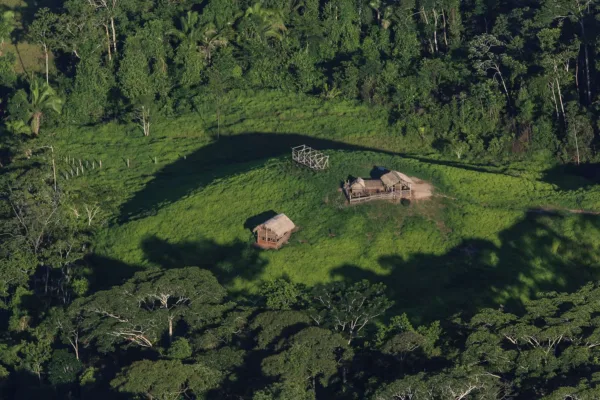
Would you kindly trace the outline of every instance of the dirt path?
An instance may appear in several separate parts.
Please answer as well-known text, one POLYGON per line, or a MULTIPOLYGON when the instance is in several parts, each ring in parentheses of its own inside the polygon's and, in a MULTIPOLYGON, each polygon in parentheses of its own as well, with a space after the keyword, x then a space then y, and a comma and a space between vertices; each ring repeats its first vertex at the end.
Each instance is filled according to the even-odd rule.
POLYGON ((555 207, 540 207, 529 211, 542 214, 550 214, 558 212, 565 212, 574 214, 591 215, 600 215, 600 212, 583 210, 581 209, 553 208, 555 207))
MULTIPOLYGON (((434 187, 428 182, 415 177, 410 177, 414 183, 412 187, 413 200, 422 200, 431 198, 433 195, 434 187)), ((549 214, 557 212, 563 212, 575 214, 590 215, 600 215, 600 212, 577 209, 571 209, 555 207, 539 207, 528 210, 532 212, 543 214, 549 214)), ((439 193, 435 196, 447 197, 456 201, 456 198, 450 197, 439 193)))
POLYGON ((433 187, 430 183, 415 177, 410 177, 414 183, 412 187, 412 195, 414 200, 421 200, 430 198, 433 194, 433 187))

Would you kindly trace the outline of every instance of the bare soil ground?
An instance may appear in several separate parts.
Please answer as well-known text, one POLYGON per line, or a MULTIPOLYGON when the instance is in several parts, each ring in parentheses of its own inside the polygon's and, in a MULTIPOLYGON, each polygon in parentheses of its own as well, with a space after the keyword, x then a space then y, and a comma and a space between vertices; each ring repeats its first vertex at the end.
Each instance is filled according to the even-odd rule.
POLYGON ((421 200, 430 198, 433 194, 433 187, 430 183, 415 177, 411 177, 414 183, 412 187, 412 194, 414 200, 421 200))

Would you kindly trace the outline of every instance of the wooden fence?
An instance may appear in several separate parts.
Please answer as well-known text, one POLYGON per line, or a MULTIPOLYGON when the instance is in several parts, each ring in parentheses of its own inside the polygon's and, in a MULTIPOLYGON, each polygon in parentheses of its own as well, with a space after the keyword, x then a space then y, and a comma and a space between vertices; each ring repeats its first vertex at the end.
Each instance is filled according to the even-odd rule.
POLYGON ((350 204, 365 203, 374 200, 398 200, 404 198, 411 198, 411 190, 406 190, 390 192, 380 193, 359 197, 352 197, 350 194, 349 187, 344 187, 344 192, 350 204))
POLYGON ((323 170, 329 167, 329 156, 325 155, 324 154, 305 145, 300 146, 294 147, 292 149, 292 159, 296 162, 300 164, 308 167, 315 170, 323 170))

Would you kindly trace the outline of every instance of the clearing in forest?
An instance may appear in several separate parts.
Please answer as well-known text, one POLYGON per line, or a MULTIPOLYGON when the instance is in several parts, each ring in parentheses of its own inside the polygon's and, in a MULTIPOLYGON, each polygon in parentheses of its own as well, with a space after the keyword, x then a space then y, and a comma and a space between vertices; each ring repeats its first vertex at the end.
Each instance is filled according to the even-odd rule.
MULTIPOLYGON (((68 181, 69 189, 96 193, 103 200, 103 212, 111 217, 95 237, 89 261, 94 289, 110 287, 143 268, 197 266, 212 270, 223 284, 239 292, 255 292, 262 281, 282 277, 309 285, 335 280, 368 280, 385 282, 397 305, 417 320, 439 318, 482 306, 518 302, 547 290, 570 290, 585 282, 600 278, 600 216, 589 214, 565 214, 557 212, 536 212, 540 207, 598 211, 600 195, 596 189, 560 190, 541 175, 523 174, 518 170, 467 166, 450 161, 413 157, 356 145, 370 140, 357 136, 368 126, 385 126, 385 122, 358 121, 353 113, 347 122, 342 116, 297 119, 251 119, 252 105, 243 105, 244 115, 231 113, 230 134, 214 140, 197 128, 201 122, 191 117, 157 124, 151 138, 121 132, 114 124, 61 135, 55 147, 73 158, 84 158, 87 151, 103 161, 103 169, 87 170, 85 175, 68 181), (369 176, 375 164, 403 172, 415 181, 415 200, 410 205, 381 202, 346 208, 346 199, 337 189, 350 176, 369 176), (279 251, 262 251, 254 248, 252 228, 276 214, 284 212, 299 229, 279 251), (300 142, 330 154, 330 169, 318 172, 295 166, 288 150, 300 142), (331 138, 273 132, 277 130, 320 132, 315 123, 327 124, 331 138), (115 135, 122 135, 126 140, 114 141, 115 135)), ((291 99, 274 98, 272 107, 290 106, 291 99)), ((314 106, 321 114, 328 109, 314 106)), ((371 142, 385 135, 379 132, 371 142)))

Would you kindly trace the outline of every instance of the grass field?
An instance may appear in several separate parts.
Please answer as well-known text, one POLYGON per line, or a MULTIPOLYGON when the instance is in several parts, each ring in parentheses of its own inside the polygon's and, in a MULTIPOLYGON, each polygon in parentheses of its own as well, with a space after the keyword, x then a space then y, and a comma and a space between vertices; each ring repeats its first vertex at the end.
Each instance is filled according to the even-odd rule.
MULTIPOLYGON (((52 0, 44 0, 29 5, 25 0, 0 0, 0 13, 9 10, 15 12, 16 22, 15 30, 13 33, 13 41, 7 44, 4 51, 13 53, 16 57, 15 66, 15 71, 20 74, 41 74, 45 73, 45 64, 44 53, 41 46, 35 43, 28 43, 25 37, 26 33, 24 27, 25 21, 31 20, 36 12, 43 7, 53 6, 56 2, 52 0)), ((55 70, 53 59, 55 57, 50 52, 49 59, 49 69, 52 74, 55 70)))
POLYGON ((169 268, 194 265, 210 268, 226 286, 241 292, 253 292, 261 280, 283 277, 310 285, 337 279, 351 281, 362 279, 386 282, 398 309, 406 311, 416 320, 428 320, 487 305, 519 303, 540 291, 573 289, 584 282, 600 278, 600 218, 591 212, 600 210, 600 192, 582 178, 572 178, 572 191, 544 181, 545 170, 523 165, 493 166, 458 163, 429 156, 416 156, 417 148, 403 146, 403 138, 387 128, 386 113, 348 103, 323 103, 318 100, 279 93, 258 93, 234 98, 229 105, 222 138, 214 139, 214 120, 209 112, 156 123, 151 137, 145 138, 134 127, 114 124, 56 132, 55 138, 62 184, 73 193, 92 193, 101 202, 106 225, 97 233, 90 261, 96 288, 116 284, 139 269, 154 266, 169 268), (407 205, 384 203, 347 207, 338 187, 349 176, 368 176, 374 166, 382 166, 430 181, 437 190, 433 199, 407 205), (251 228, 274 213, 285 212, 300 229, 281 251, 260 251, 253 248, 251 228), (329 152, 332 168, 319 174, 296 166, 290 160, 290 146, 304 143, 329 152), (85 163, 85 174, 64 179, 75 168, 72 161, 85 163), (567 209, 585 209, 588 213, 571 213, 567 209))

